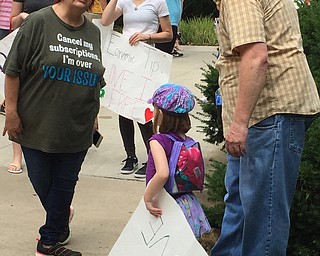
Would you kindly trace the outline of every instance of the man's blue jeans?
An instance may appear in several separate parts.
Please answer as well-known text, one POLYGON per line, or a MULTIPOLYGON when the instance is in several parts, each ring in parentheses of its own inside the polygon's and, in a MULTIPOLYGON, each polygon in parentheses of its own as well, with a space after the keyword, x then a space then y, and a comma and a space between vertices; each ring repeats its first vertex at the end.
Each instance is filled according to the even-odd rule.
POLYGON ((290 224, 289 213, 295 190, 301 156, 304 145, 305 133, 312 121, 313 117, 297 115, 274 115, 262 121, 249 129, 246 147, 246 153, 243 157, 237 158, 227 155, 228 164, 225 179, 225 184, 227 192, 225 199, 226 206, 222 224, 221 234, 216 244, 212 249, 211 254, 213 256, 285 256, 289 234, 290 224))
POLYGON ((46 223, 41 227, 39 231, 42 243, 46 245, 55 245, 67 227, 71 202, 72 202, 75 187, 81 167, 86 154, 88 150, 76 153, 47 153, 37 150, 31 149, 26 147, 22 147, 28 171, 28 175, 33 186, 46 212, 46 223))

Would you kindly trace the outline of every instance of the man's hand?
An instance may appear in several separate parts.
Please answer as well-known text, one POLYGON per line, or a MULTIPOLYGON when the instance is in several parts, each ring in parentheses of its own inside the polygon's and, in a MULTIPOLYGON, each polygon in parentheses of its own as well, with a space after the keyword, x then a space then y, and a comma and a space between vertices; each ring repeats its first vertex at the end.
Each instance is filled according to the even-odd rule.
POLYGON ((233 121, 228 131, 225 140, 226 138, 226 148, 229 154, 235 157, 238 157, 243 156, 246 152, 246 146, 245 146, 248 133, 248 129, 247 126, 239 124, 233 121))

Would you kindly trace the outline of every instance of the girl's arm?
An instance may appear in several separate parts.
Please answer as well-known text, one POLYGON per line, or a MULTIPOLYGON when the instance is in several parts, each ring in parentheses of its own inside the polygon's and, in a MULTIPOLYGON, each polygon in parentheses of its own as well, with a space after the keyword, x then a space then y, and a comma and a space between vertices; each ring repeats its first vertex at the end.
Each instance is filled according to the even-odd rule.
POLYGON ((103 26, 107 26, 109 25, 116 20, 122 15, 122 11, 118 8, 116 7, 118 0, 111 0, 107 5, 104 10, 101 19, 101 23, 103 26))
POLYGON ((11 26, 12 30, 14 30, 19 27, 20 27, 25 18, 30 14, 23 12, 22 13, 23 7, 23 3, 21 2, 12 2, 11 17, 11 26))
POLYGON ((150 149, 152 153, 155 165, 156 171, 155 175, 153 177, 150 181, 148 185, 144 194, 144 199, 146 207, 149 212, 156 217, 162 216, 162 210, 156 206, 155 198, 164 186, 169 177, 169 171, 168 160, 166 156, 165 152, 163 148, 159 142, 153 139, 150 143, 150 149))
POLYGON ((162 31, 157 33, 151 34, 145 34, 138 32, 134 33, 129 39, 129 41, 130 45, 134 45, 140 41, 142 41, 150 44, 153 43, 158 43, 169 42, 172 40, 173 36, 172 28, 169 16, 165 16, 160 18, 160 23, 161 29, 162 31))

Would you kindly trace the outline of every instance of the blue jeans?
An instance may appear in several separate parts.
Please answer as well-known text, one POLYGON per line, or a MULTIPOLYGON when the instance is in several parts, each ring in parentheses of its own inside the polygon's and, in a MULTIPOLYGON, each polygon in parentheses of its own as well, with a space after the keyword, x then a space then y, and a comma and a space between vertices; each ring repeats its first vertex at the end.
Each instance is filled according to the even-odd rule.
POLYGON ((78 179, 78 175, 85 157, 87 150, 76 153, 47 153, 37 150, 28 148, 23 146, 22 148, 28 171, 28 175, 33 186, 46 212, 46 222, 39 230, 42 243, 46 245, 54 245, 56 244, 68 225, 69 211, 71 203, 73 198, 75 186, 78 179))
POLYGON ((228 164, 225 179, 226 190, 225 201, 226 206, 222 224, 221 234, 217 242, 211 251, 211 256, 285 256, 289 236, 290 222, 289 213, 295 190, 301 156, 304 145, 305 133, 312 121, 313 117, 297 115, 274 115, 249 128, 246 146, 246 153, 243 157, 237 158, 227 155, 228 164))

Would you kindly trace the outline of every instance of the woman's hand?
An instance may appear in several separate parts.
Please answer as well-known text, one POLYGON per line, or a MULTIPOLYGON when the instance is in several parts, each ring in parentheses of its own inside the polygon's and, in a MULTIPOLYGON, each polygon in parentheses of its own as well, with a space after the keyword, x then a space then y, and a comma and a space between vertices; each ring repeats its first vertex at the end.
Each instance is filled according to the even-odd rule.
POLYGON ((152 43, 151 42, 150 40, 151 38, 149 34, 145 34, 138 32, 134 33, 129 39, 129 44, 131 45, 135 45, 140 41, 152 43))
POLYGON ((9 136, 10 137, 17 138, 19 134, 21 134, 23 131, 21 120, 17 113, 18 112, 12 112, 6 111, 5 125, 4 128, 3 133, 3 137, 7 132, 9 136))

